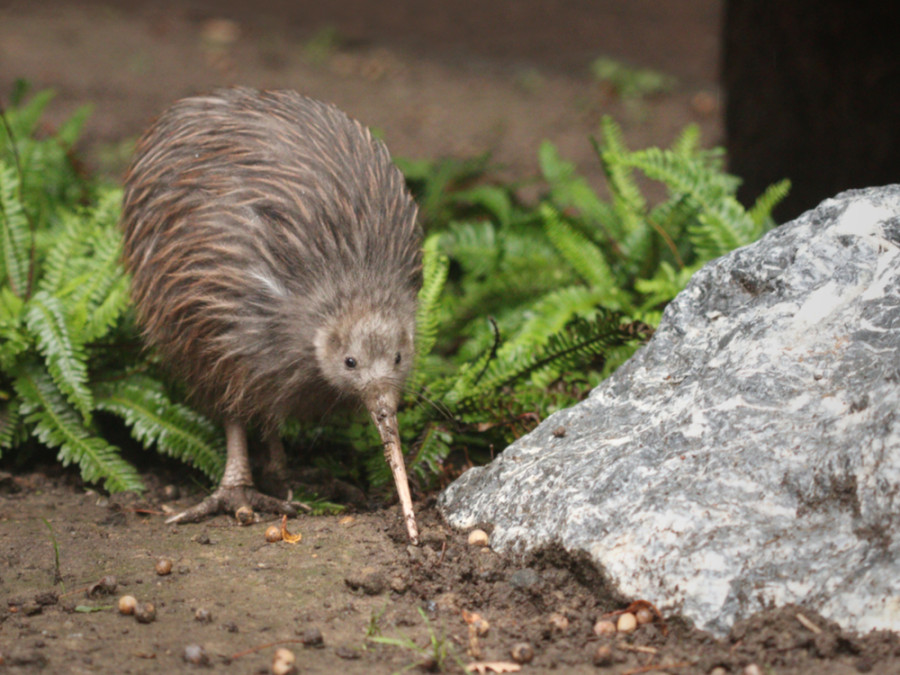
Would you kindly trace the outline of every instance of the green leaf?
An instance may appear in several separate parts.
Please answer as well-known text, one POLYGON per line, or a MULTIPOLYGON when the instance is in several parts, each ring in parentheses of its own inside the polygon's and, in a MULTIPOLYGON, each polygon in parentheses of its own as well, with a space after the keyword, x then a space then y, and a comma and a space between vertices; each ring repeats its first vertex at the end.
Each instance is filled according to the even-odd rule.
POLYGON ((213 480, 219 480, 224 469, 224 456, 222 450, 225 446, 220 430, 208 419, 184 405, 174 402, 169 398, 160 382, 145 375, 132 374, 113 381, 97 385, 95 392, 96 407, 121 417, 130 428, 132 436, 146 448, 156 445, 159 451, 198 468, 213 480))
POLYGON ((421 388, 425 374, 423 366, 436 341, 439 327, 438 309, 449 269, 449 258, 439 251, 441 234, 432 234, 426 240, 423 246, 423 285, 419 293, 416 321, 417 329, 415 361, 408 388, 415 393, 421 388))
POLYGON ((55 140, 61 144, 64 148, 69 149, 76 143, 81 134, 84 125, 88 118, 91 114, 93 109, 92 105, 88 104, 80 107, 65 121, 57 129, 55 135, 55 140))
POLYGON ((28 294, 29 279, 31 230, 24 209, 19 197, 20 185, 16 170, 12 167, 0 162, 0 269, 1 281, 8 284, 13 292, 20 297, 24 297, 28 294))
POLYGON ((49 374, 40 367, 26 369, 15 381, 13 386, 20 399, 20 411, 25 424, 32 427, 34 436, 48 447, 59 448, 58 459, 65 466, 74 463, 79 466, 82 478, 88 482, 103 482, 105 488, 111 492, 130 490, 143 491, 143 485, 134 467, 122 459, 117 448, 101 438, 94 435, 83 423, 75 409, 67 402, 49 374))
POLYGON ((587 222, 590 226, 601 229, 613 241, 619 241, 625 234, 618 215, 611 206, 603 201, 585 179, 577 174, 574 164, 561 159, 555 146, 547 140, 540 145, 538 157, 542 174, 551 186, 551 197, 560 210, 575 209, 587 222))
POLYGON ((509 193, 506 189, 491 185, 479 185, 469 189, 457 192, 454 197, 461 202, 467 202, 482 206, 500 226, 506 226, 511 222, 513 209, 509 193))
POLYGON ((111 610, 113 609, 113 605, 103 606, 98 606, 78 605, 74 607, 74 612, 81 613, 93 613, 111 610))
POLYGON ((760 235, 772 225, 771 220, 771 214, 774 209, 783 199, 787 197, 791 187, 791 182, 786 179, 769 186, 756 200, 749 211, 749 215, 755 226, 755 229, 760 235))
MULTIPOLYGON (((14 139, 18 140, 27 138, 33 135, 47 106, 55 96, 54 92, 48 89, 37 93, 25 104, 7 111, 7 119, 14 139)), ((8 138, 5 132, 0 136, 4 142, 8 142, 8 138)))
POLYGON ((48 370, 59 389, 66 397, 81 413, 86 424, 90 424, 93 403, 91 393, 87 386, 87 374, 86 355, 82 345, 73 338, 64 316, 62 301, 40 290, 29 301, 26 313, 26 326, 35 340, 39 351, 46 361, 48 370))
POLYGON ((11 448, 20 432, 21 418, 18 401, 14 399, 10 399, 8 393, 0 391, 0 451, 11 448))
POLYGON ((590 286, 603 292, 605 300, 611 308, 621 308, 623 298, 614 274, 600 249, 585 237, 567 225, 549 204, 544 203, 538 208, 544 222, 545 232, 550 240, 562 256, 574 269, 580 278, 590 286))

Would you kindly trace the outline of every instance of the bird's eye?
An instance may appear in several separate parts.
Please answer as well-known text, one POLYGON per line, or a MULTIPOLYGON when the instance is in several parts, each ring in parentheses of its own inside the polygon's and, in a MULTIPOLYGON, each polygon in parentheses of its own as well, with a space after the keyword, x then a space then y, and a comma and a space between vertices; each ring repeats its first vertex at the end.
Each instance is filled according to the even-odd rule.
POLYGON ((346 357, 344 361, 346 367, 350 369, 352 369, 356 367, 357 366, 357 362, 355 358, 351 357, 346 357))
POLYGON ((401 362, 401 356, 400 352, 397 352, 394 360, 395 365, 399 365, 401 362))

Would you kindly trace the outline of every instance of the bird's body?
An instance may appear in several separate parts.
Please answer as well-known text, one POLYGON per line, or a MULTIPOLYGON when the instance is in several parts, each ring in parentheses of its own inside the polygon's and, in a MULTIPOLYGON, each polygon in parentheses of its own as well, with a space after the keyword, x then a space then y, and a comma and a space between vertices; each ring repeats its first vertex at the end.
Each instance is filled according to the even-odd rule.
MULTIPOLYGON (((288 91, 266 92, 237 88, 180 101, 165 112, 141 139, 126 179, 122 221, 126 264, 132 274, 132 293, 145 336, 176 374, 183 378, 199 401, 225 421, 229 439, 229 460, 222 486, 228 481, 236 439, 247 425, 259 424, 274 443, 276 427, 290 414, 310 420, 346 403, 367 406, 387 446, 399 444, 395 419, 400 392, 412 362, 417 292, 421 283, 420 231, 416 223, 416 207, 384 146, 363 127, 335 108, 288 91)), ((246 487, 248 470, 241 466, 239 482, 246 487)))

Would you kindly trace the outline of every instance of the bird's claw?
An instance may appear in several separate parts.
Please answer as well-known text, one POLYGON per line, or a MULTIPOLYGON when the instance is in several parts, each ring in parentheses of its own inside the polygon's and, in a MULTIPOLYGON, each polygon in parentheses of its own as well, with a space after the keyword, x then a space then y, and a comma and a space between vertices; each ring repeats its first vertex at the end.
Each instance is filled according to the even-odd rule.
POLYGON ((245 522, 246 517, 241 518, 238 512, 249 513, 252 520, 256 511, 294 516, 297 514, 297 508, 293 503, 266 495, 249 486, 220 486, 211 494, 198 504, 167 519, 166 524, 198 522, 219 513, 228 512, 234 514, 241 522, 245 522))

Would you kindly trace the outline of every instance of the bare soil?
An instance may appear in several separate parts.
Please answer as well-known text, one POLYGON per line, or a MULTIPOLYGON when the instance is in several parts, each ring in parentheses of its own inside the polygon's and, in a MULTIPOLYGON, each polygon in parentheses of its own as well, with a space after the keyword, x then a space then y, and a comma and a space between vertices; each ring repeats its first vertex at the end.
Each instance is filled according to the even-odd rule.
POLYGON ((287 524, 289 533, 303 535, 299 543, 266 543, 265 530, 278 519, 243 527, 224 515, 198 525, 174 526, 163 523, 164 506, 178 507, 198 498, 196 493, 172 503, 167 499, 180 490, 148 473, 148 493, 106 496, 83 486, 70 475, 52 470, 14 476, 1 476, 0 525, 0 654, 6 673, 173 673, 198 668, 224 673, 269 673, 278 646, 295 653, 300 673, 389 673, 412 669, 457 672, 470 663, 514 664, 509 653, 515 645, 527 641, 535 655, 521 672, 609 673, 614 674, 661 673, 740 673, 755 663, 761 673, 834 675, 900 672, 900 639, 891 632, 852 635, 807 609, 790 607, 764 612, 740 623, 722 640, 693 629, 676 615, 665 615, 630 632, 597 637, 592 626, 607 614, 612 622, 630 602, 616 596, 590 564, 554 550, 520 560, 498 555, 486 547, 468 545, 467 536, 444 527, 430 502, 418 504, 423 543, 410 547, 395 508, 383 508, 336 516, 302 517, 287 524), (155 606, 155 620, 145 624, 117 610, 118 599, 125 594, 155 606), (479 636, 478 625, 465 612, 477 613, 487 624, 487 633, 479 636), (171 573, 157 574, 157 562, 171 560, 171 573), (411 641, 407 646, 373 641, 379 637, 411 641), (201 647, 202 666, 184 659, 201 647))
MULTIPOLYGON (((686 673, 758 673, 842 675, 855 672, 900 673, 900 639, 890 632, 853 635, 805 608, 787 607, 749 617, 721 640, 693 628, 669 612, 631 633, 597 637, 592 628, 599 617, 615 618, 634 598, 618 598, 592 566, 556 550, 522 559, 501 556, 444 527, 428 495, 416 503, 423 532, 420 547, 409 547, 394 506, 361 508, 341 516, 301 517, 286 524, 302 541, 266 543, 266 522, 242 528, 225 515, 199 525, 165 526, 164 511, 194 502, 201 494, 181 472, 149 469, 145 495, 104 495, 59 467, 21 469, 5 457, 0 476, 0 616, 0 673, 173 673, 199 669, 227 673, 269 673, 277 646, 294 651, 300 672, 389 673, 411 668, 460 670, 462 664, 494 662, 501 673, 515 644, 527 641, 535 654, 521 672, 686 673), (117 611, 118 598, 126 593, 155 606, 155 619, 144 624, 117 611), (162 558, 172 561, 172 573, 157 575, 156 564, 162 558), (478 613, 488 624, 487 634, 478 635, 478 621, 463 611, 478 613)), ((393 154, 416 158, 468 156, 490 150, 509 178, 525 182, 535 175, 537 146, 549 138, 599 187, 603 181, 588 140, 604 113, 621 121, 632 146, 666 145, 687 122, 700 124, 706 144, 722 144, 717 65, 720 3, 716 0, 633 1, 407 0, 385 3, 278 0, 254 3, 159 0, 128 3, 0 0, 0 97, 21 77, 59 93, 48 122, 55 123, 86 102, 95 106, 82 146, 89 167, 115 178, 120 174, 135 137, 162 108, 181 96, 228 84, 292 88, 335 103, 381 131, 393 154), (589 75, 588 63, 601 54, 677 76, 679 85, 669 93, 627 103, 589 75)))

